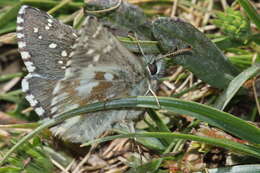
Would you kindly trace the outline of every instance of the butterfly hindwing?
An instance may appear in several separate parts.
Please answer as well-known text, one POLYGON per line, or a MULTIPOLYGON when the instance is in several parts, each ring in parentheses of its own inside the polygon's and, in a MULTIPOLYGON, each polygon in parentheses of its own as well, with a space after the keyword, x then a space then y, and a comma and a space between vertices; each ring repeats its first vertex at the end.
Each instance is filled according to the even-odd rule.
POLYGON ((34 107, 34 109, 38 115, 42 116, 46 116, 50 115, 50 110, 49 112, 50 106, 50 99, 52 96, 53 85, 54 87, 58 81, 50 79, 43 78, 43 77, 36 74, 33 74, 29 73, 22 81, 22 86, 23 90, 26 94, 26 97, 25 97, 32 107, 34 107))
POLYGON ((49 111, 50 101, 52 97, 52 91, 57 81, 64 77, 65 71, 65 66, 69 58, 69 55, 72 49, 71 46, 77 38, 76 31, 69 26, 63 24, 45 12, 35 8, 23 5, 19 10, 17 20, 17 35, 18 47, 25 65, 29 73, 23 80, 22 85, 23 90, 26 92, 27 96, 26 98, 35 109, 40 116, 46 115, 49 111))

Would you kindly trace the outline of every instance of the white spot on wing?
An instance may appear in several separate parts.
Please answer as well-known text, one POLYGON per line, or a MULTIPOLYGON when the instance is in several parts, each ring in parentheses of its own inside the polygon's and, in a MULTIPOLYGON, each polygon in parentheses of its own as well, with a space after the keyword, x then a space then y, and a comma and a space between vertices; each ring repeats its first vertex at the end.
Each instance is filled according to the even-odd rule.
POLYGON ((17 38, 21 38, 20 39, 24 37, 24 34, 20 33, 15 34, 17 35, 17 38))
POLYGON ((75 55, 74 51, 73 53, 72 51, 69 55, 69 57, 71 57, 75 55))
POLYGON ((87 55, 90 55, 94 53, 94 49, 90 49, 89 51, 88 49, 87 55))
POLYGON ((56 48, 57 46, 57 44, 53 43, 52 42, 49 46, 49 48, 56 48))
POLYGON ((42 36, 41 35, 37 38, 42 39, 42 36))
POLYGON ((18 13, 19 14, 24 14, 25 13, 25 9, 29 6, 26 5, 23 5, 20 9, 18 13))
POLYGON ((37 107, 36 109, 35 107, 35 112, 40 116, 42 116, 45 112, 45 110, 41 107, 37 107))
POLYGON ((29 89, 29 84, 27 78, 24 78, 22 81, 22 90, 23 92, 27 92, 29 89))
POLYGON ((58 109, 58 108, 59 107, 55 106, 51 108, 51 114, 56 113, 58 109))
POLYGON ((102 28, 102 25, 99 25, 97 28, 96 32, 94 33, 92 37, 95 38, 99 35, 102 28))
POLYGON ((34 33, 38 33, 39 29, 38 31, 38 28, 34 27, 34 29, 33 27, 34 33))
POLYGON ((108 53, 112 50, 112 46, 109 45, 103 49, 103 53, 108 53))
POLYGON ((26 43, 21 41, 19 43, 18 41, 18 46, 19 48, 23 48, 26 47, 26 43))
POLYGON ((72 61, 71 60, 67 61, 67 62, 66 66, 70 66, 72 63, 72 61))
POLYGON ((73 49, 77 48, 78 44, 74 44, 74 46, 73 44, 71 48, 73 49))
POLYGON ((19 31, 23 30, 23 27, 19 26, 17 26, 16 30, 19 31))
POLYGON ((63 64, 63 61, 59 60, 58 62, 59 64, 63 64))
POLYGON ((21 53, 20 51, 22 58, 23 59, 25 60, 31 57, 29 53, 30 52, 25 51, 22 51, 21 53))
POLYGON ((32 62, 28 61, 24 62, 25 65, 26 66, 28 71, 31 72, 32 72, 36 69, 32 62))
POLYGON ((64 49, 61 53, 61 56, 66 57, 67 55, 67 53, 64 49))
POLYGON ((98 62, 100 58, 100 55, 95 55, 93 58, 94 63, 95 62, 98 62))
POLYGON ((73 35, 74 37, 78 37, 77 36, 74 32, 73 35))
POLYGON ((111 73, 106 73, 105 72, 104 77, 107 81, 112 81, 114 77, 111 73))
POLYGON ((19 24, 24 22, 24 19, 19 16, 17 18, 17 23, 19 24))
POLYGON ((51 19, 46 20, 50 23, 53 23, 53 20, 51 19))
POLYGON ((99 85, 99 82, 95 81, 92 82, 80 84, 80 86, 75 89, 78 91, 78 95, 84 98, 85 97, 87 97, 91 92, 93 88, 99 85))
POLYGON ((25 97, 32 107, 36 106, 38 102, 32 94, 30 94, 25 97))
POLYGON ((45 29, 48 30, 51 28, 49 26, 45 26, 45 29))

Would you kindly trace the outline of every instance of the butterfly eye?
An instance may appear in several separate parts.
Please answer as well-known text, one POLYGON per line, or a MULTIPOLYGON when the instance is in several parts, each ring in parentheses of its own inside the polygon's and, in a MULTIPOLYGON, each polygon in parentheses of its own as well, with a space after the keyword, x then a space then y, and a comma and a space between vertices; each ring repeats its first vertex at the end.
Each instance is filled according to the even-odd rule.
POLYGON ((155 75, 156 74, 158 69, 157 70, 157 66, 156 61, 153 63, 148 65, 149 70, 151 74, 151 75, 155 75))

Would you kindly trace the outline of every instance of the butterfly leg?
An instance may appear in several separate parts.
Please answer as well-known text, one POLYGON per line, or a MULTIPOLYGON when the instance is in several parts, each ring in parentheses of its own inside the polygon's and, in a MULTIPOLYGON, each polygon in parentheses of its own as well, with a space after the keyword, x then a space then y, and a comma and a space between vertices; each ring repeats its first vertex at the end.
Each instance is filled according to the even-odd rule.
POLYGON ((145 94, 146 97, 149 93, 150 92, 154 97, 157 103, 159 109, 161 109, 161 106, 159 102, 158 98, 156 94, 152 89, 151 85, 148 81, 148 89, 146 93, 145 94))

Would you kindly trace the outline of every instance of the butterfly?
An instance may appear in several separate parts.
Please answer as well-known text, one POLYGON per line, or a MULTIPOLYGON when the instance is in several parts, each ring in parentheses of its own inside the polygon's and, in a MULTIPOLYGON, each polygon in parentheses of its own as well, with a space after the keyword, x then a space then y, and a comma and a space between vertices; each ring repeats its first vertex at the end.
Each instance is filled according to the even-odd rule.
MULTIPOLYGON (((58 116, 62 113, 87 104, 119 97, 145 95, 153 78, 160 74, 163 68, 163 61, 150 61, 148 66, 144 59, 133 54, 118 41, 115 36, 111 33, 93 16, 87 16, 82 25, 81 30, 75 30, 70 26, 62 23, 45 12, 33 7, 24 5, 20 8, 17 18, 17 34, 18 48, 25 65, 28 71, 28 75, 22 80, 22 88, 26 95, 27 100, 41 118, 53 117, 58 116)), ((58 135, 65 140, 80 143, 93 139, 110 129, 117 123, 123 120, 134 119, 138 118, 143 112, 142 110, 130 109, 121 109, 117 110, 110 110, 95 112, 90 114, 77 116, 66 120, 60 124, 55 126, 50 129, 54 135, 58 135)))

